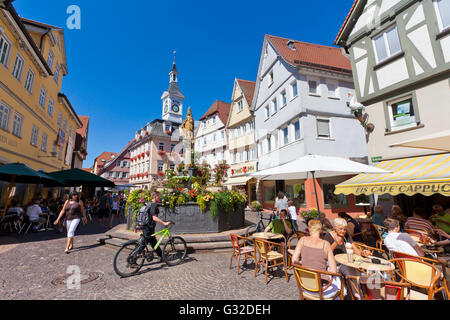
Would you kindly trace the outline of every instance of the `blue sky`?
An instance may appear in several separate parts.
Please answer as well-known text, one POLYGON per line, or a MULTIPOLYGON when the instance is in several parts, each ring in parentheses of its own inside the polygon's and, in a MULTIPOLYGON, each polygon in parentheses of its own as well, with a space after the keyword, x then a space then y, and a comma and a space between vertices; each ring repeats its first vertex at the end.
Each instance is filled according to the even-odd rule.
POLYGON ((64 78, 62 91, 67 95, 79 115, 88 115, 91 119, 88 146, 88 155, 83 167, 92 167, 94 158, 104 151, 119 152, 134 136, 135 131, 154 119, 161 117, 161 95, 167 89, 173 56, 172 52, 176 50, 180 89, 186 97, 184 104, 184 114, 190 105, 194 117, 197 121, 216 99, 230 102, 235 77, 255 81, 264 35, 269 34, 317 44, 332 45, 335 38, 352 5, 353 0, 308 1, 304 0, 269 1, 263 0, 258 1, 164 0, 157 1, 81 0, 15 0, 14 5, 20 16, 58 26, 64 27, 69 74, 64 78), (81 30, 70 30, 66 27, 67 9, 71 5, 78 5, 81 10, 81 30))

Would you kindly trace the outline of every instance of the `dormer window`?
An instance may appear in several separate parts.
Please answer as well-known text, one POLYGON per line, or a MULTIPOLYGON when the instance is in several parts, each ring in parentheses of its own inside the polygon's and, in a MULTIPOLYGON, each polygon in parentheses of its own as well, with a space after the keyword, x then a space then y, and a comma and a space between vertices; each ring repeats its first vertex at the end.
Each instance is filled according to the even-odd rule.
POLYGON ((243 103, 242 98, 238 103, 238 112, 241 112, 243 109, 243 103))
POLYGON ((268 85, 269 87, 273 84, 274 80, 274 78, 273 71, 271 71, 268 76, 269 76, 268 81, 268 85))
POLYGON ((290 40, 287 42, 287 45, 290 49, 294 51, 296 50, 294 46, 294 41, 290 40))

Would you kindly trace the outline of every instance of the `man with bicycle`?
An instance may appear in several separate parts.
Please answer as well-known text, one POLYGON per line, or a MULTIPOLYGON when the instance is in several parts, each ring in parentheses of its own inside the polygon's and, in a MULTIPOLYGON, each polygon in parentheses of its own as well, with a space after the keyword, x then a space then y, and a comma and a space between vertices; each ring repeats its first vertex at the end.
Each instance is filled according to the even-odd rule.
MULTIPOLYGON (((169 226, 172 222, 165 222, 159 218, 158 218, 160 197, 159 192, 155 191, 152 198, 152 202, 150 204, 148 211, 150 215, 150 222, 146 225, 142 227, 143 236, 141 239, 141 247, 144 247, 146 242, 150 243, 153 248, 157 243, 156 237, 152 236, 155 232, 156 223, 158 223, 165 226, 165 227, 169 226)), ((159 262, 163 261, 162 260, 162 251, 160 247, 156 248, 156 252, 159 258, 159 262)))

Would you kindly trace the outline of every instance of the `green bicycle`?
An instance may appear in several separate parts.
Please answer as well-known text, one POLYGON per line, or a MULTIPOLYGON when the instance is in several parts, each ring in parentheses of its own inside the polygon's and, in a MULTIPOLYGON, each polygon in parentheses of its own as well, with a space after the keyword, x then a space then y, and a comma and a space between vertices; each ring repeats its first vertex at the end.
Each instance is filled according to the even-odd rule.
MULTIPOLYGON (((152 236, 162 235, 154 247, 148 246, 148 240, 142 241, 144 237, 142 233, 139 240, 132 240, 124 243, 114 256, 113 265, 114 270, 120 277, 128 277, 137 273, 142 267, 145 261, 151 262, 155 257, 154 252, 166 237, 168 238, 163 247, 162 254, 163 261, 169 266, 174 266, 179 264, 184 261, 187 253, 187 246, 186 242, 182 237, 176 236, 172 236, 168 227, 154 234, 152 236), (145 242, 144 246, 140 245, 145 242)), ((172 221, 170 225, 175 225, 172 221)))

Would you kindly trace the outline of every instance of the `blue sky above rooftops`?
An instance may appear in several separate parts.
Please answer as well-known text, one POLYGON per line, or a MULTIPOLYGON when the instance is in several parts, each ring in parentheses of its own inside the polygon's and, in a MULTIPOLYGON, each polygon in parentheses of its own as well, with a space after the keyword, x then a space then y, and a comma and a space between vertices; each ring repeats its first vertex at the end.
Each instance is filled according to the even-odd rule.
POLYGON ((43 0, 39 1, 17 0, 12 3, 20 16, 64 28, 69 74, 64 78, 62 91, 67 95, 78 114, 90 116, 91 120, 88 145, 88 156, 83 167, 90 167, 95 157, 104 151, 119 152, 134 136, 135 131, 154 119, 161 117, 161 95, 168 87, 173 51, 177 51, 176 63, 179 73, 179 86, 186 98, 184 102, 184 115, 190 105, 196 121, 204 114, 216 99, 230 102, 235 78, 255 81, 264 35, 269 34, 324 45, 332 45, 336 36, 352 5, 354 0, 298 1, 289 0, 281 2, 263 0, 257 1, 208 1, 204 0, 136 1, 43 0), (81 10, 81 30, 69 30, 65 24, 69 15, 65 12, 70 5, 78 5, 81 10))

